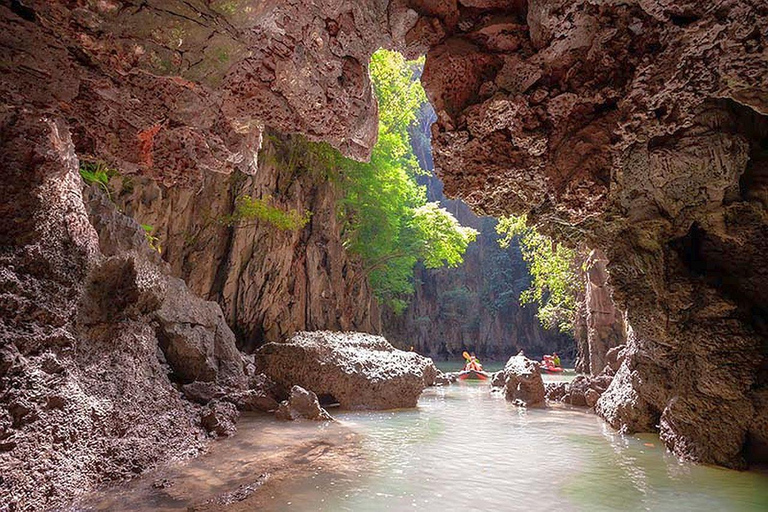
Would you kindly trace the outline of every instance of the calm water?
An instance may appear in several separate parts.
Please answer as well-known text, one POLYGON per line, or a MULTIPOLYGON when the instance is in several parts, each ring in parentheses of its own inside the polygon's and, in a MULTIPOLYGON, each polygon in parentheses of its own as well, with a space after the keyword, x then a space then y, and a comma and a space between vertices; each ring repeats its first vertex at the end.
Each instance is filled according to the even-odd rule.
POLYGON ((423 511, 470 510, 540 510, 768 511, 768 474, 753 472, 739 472, 681 463, 666 453, 655 436, 621 436, 612 431, 601 419, 585 412, 555 406, 544 410, 523 410, 490 393, 487 384, 465 383, 426 390, 416 410, 377 412, 335 412, 342 425, 324 426, 306 422, 283 425, 265 417, 251 418, 241 423, 235 439, 214 444, 212 453, 174 470, 176 500, 158 497, 162 493, 139 479, 128 488, 110 493, 98 507, 107 510, 183 510, 190 499, 234 487, 250 472, 248 464, 285 445, 321 434, 339 439, 352 429, 361 445, 362 470, 343 473, 316 468, 304 478, 293 479, 267 499, 266 510, 333 511, 419 510, 423 511))

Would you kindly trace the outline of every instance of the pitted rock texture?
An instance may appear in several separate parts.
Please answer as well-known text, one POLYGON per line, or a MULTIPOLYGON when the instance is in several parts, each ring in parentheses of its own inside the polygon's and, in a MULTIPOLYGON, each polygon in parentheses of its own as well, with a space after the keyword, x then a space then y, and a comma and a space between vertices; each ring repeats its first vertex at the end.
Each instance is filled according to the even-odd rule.
POLYGON ((287 390, 296 385, 311 391, 322 399, 338 402, 343 409, 387 409, 415 407, 420 394, 426 386, 433 385, 437 376, 437 370, 432 361, 415 353, 397 350, 382 337, 358 333, 340 333, 325 331, 297 333, 283 343, 267 343, 256 352, 257 366, 278 384, 287 390))
MULTIPOLYGON (((187 353, 166 362, 154 324, 160 311, 176 312, 177 326, 185 322, 181 312, 216 306, 188 294, 179 281, 168 278, 159 256, 147 244, 142 228, 133 220, 118 213, 100 191, 87 189, 85 201, 74 148, 66 125, 59 119, 8 109, 0 115, 1 198, 0 223, 0 377, 0 466, 4 469, 0 489, 4 505, 20 511, 59 508, 101 483, 131 477, 169 458, 195 455, 206 444, 199 406, 183 399, 168 376, 182 371, 190 361, 187 353)), ((208 360, 215 370, 207 376, 221 387, 246 388, 246 377, 230 331, 218 343, 208 360)), ((227 329, 222 322, 216 328, 227 329)))
POLYGON ((624 362, 596 408, 614 427, 629 431, 658 429, 669 448, 683 458, 735 467, 743 467, 747 437, 758 419, 754 392, 767 387, 758 371, 765 360, 768 226, 766 211, 768 80, 765 54, 768 13, 761 5, 745 0, 729 0, 714 7, 700 2, 642 0, 611 4, 580 1, 534 0, 471 8, 460 3, 410 2, 422 17, 406 39, 430 46, 422 80, 439 118, 433 129, 434 162, 450 196, 460 198, 482 214, 528 213, 530 220, 560 241, 601 249, 607 259, 614 299, 631 325, 624 362))
POLYGON ((311 391, 306 390, 299 386, 293 386, 288 399, 282 402, 275 413, 275 417, 279 420, 288 421, 293 421, 299 419, 306 419, 318 421, 329 421, 333 419, 327 411, 320 406, 317 395, 311 391))
POLYGON ((0 62, 0 94, 5 104, 40 108, 71 120, 78 151, 109 160, 125 171, 153 175, 170 182, 199 178, 200 171, 253 173, 263 126, 306 134, 310 139, 327 141, 353 158, 367 158, 376 139, 377 108, 366 68, 371 54, 381 46, 392 46, 415 21, 415 12, 380 1, 323 0, 315 3, 293 0, 198 1, 168 0, 81 3, 41 0, 27 0, 0 5, 0 47, 5 58, 0 62))
POLYGON ((159 246, 174 275, 183 279, 195 294, 220 303, 227 324, 236 332, 241 349, 252 351, 263 343, 280 341, 301 330, 352 330, 374 333, 381 331, 379 309, 360 262, 344 249, 336 205, 340 195, 339 188, 329 180, 321 162, 313 158, 312 148, 302 138, 285 136, 270 132, 265 138, 256 175, 206 173, 201 183, 169 187, 148 178, 115 176, 109 181, 113 199, 123 211, 143 224, 152 226, 159 246), (286 210, 294 209, 302 214, 312 212, 309 222, 303 229, 281 230, 265 221, 253 218, 229 224, 237 199, 246 196, 266 200, 270 205, 286 210))
POLYGON ((492 381, 493 386, 503 385, 506 399, 518 405, 526 407, 540 407, 545 405, 545 389, 538 362, 529 359, 522 355, 511 356, 502 370, 493 376, 492 381))

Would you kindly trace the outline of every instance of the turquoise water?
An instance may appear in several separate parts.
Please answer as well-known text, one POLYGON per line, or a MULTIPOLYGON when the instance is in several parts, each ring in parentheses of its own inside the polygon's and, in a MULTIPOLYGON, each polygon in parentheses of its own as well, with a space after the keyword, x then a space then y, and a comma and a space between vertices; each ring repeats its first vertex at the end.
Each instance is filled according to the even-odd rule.
POLYGON ((768 511, 768 474, 735 471, 683 463, 665 452, 656 435, 620 436, 596 416, 563 406, 537 410, 517 409, 482 383, 461 383, 447 387, 426 390, 417 409, 379 412, 352 412, 332 411, 341 423, 333 426, 304 422, 281 424, 265 416, 249 418, 239 425, 239 433, 231 440, 215 443, 212 453, 173 470, 175 500, 162 500, 150 485, 137 483, 100 501, 102 510, 183 510, 190 502, 242 485, 243 479, 257 471, 256 462, 272 450, 321 434, 353 432, 360 445, 354 471, 340 472, 321 462, 308 475, 291 479, 277 492, 270 492, 261 510, 352 511, 414 510, 427 511, 465 510, 666 511, 768 511))

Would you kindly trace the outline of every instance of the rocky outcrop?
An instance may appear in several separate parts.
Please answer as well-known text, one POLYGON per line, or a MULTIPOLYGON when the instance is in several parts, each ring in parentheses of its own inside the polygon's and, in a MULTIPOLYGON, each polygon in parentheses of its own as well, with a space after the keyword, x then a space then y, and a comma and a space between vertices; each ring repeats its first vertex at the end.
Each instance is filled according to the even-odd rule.
POLYGON ((73 120, 78 150, 101 156, 125 171, 154 175, 167 181, 196 180, 202 171, 254 173, 262 127, 268 126, 286 131, 301 132, 316 140, 325 140, 353 158, 367 158, 376 139, 377 109, 367 71, 370 55, 381 46, 392 46, 415 21, 415 14, 397 5, 374 1, 324 0, 312 3, 282 0, 198 3, 179 0, 150 1, 135 5, 106 2, 76 6, 60 2, 30 0, 1 6, 3 62, 0 89, 4 104, 40 107, 73 120))
POLYGON ((521 355, 510 357, 503 370, 493 376, 491 383, 495 386, 503 385, 506 399, 518 405, 526 407, 539 407, 545 405, 545 389, 538 363, 521 355))
POLYGON ((412 4, 431 24, 418 24, 409 35, 430 45, 422 80, 439 118, 433 129, 434 162, 450 196, 461 198, 477 211, 488 214, 529 212, 529 219, 560 240, 601 249, 606 256, 617 305, 627 313, 630 330, 624 363, 596 409, 615 427, 632 432, 658 427, 668 447, 681 457, 740 468, 747 435, 755 419, 754 391, 764 387, 757 374, 765 357, 765 285, 768 273, 765 183, 767 157, 763 150, 768 132, 765 60, 767 14, 750 1, 730 0, 713 9, 699 2, 643 1, 606 5, 583 2, 530 1, 469 10, 456 3, 434 11, 430 2, 412 4))
POLYGON ((299 419, 306 419, 320 421, 329 421, 334 419, 320 406, 317 395, 298 386, 292 386, 288 399, 282 402, 275 413, 275 417, 280 420, 287 421, 293 421, 299 419))
POLYGON ((608 352, 626 343, 626 327, 623 312, 618 309, 613 301, 607 268, 608 262, 600 250, 592 250, 585 259, 580 273, 585 282, 582 301, 577 312, 575 335, 577 339, 579 352, 575 367, 578 372, 594 375, 601 373, 608 363, 608 352))
POLYGON ((238 390, 247 387, 242 361, 217 305, 192 296, 180 281, 170 278, 157 253, 148 246, 143 230, 135 221, 119 213, 98 189, 82 191, 77 159, 66 125, 57 119, 6 110, 0 118, 3 204, 1 212, 0 335, 3 341, 0 375, 0 463, 3 470, 1 488, 4 504, 22 510, 57 507, 102 482, 132 476, 167 458, 191 455, 204 446, 206 415, 198 405, 183 399, 172 380, 204 380, 223 389, 238 390))
POLYGON ((220 304, 227 324, 237 333, 240 348, 250 351, 264 343, 280 341, 301 330, 350 330, 378 333, 381 329, 378 306, 359 261, 344 248, 336 206, 342 192, 331 177, 338 171, 302 138, 269 133, 263 143, 257 174, 248 176, 239 173, 229 176, 207 172, 201 183, 168 187, 153 179, 116 175, 109 181, 113 199, 124 212, 153 229, 152 233, 174 275, 183 279, 194 293, 220 304), (306 226, 282 230, 264 219, 248 218, 234 221, 237 201, 247 196, 266 201, 270 206, 311 216, 306 226))
POLYGON ((300 386, 317 394, 322 402, 338 402, 343 409, 387 409, 415 407, 420 394, 426 386, 433 385, 438 372, 431 360, 414 353, 394 349, 383 337, 357 333, 320 332, 299 332, 283 343, 269 343, 260 348, 256 353, 257 366, 279 385, 287 390, 294 386, 300 386))

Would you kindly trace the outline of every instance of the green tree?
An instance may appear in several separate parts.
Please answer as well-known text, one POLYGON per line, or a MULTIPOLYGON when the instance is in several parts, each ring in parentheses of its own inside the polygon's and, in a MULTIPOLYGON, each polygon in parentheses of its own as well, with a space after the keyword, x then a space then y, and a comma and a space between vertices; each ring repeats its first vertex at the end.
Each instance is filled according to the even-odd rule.
POLYGON ((503 237, 498 240, 501 247, 508 247, 514 237, 518 237, 523 258, 528 265, 532 277, 531 286, 520 294, 521 303, 536 303, 539 307, 537 315, 542 325, 549 328, 557 327, 563 332, 569 332, 573 330, 576 308, 576 297, 580 283, 575 268, 576 252, 561 245, 557 245, 549 238, 527 224, 527 219, 525 215, 504 217, 500 219, 496 227, 497 232, 503 237))
POLYGON ((437 204, 427 202, 425 189, 417 184, 416 176, 422 172, 413 153, 408 128, 416 121, 419 110, 426 100, 424 91, 413 72, 422 63, 406 61, 401 54, 380 49, 371 58, 370 74, 378 100, 380 113, 378 139, 369 163, 360 163, 345 159, 341 163, 341 185, 345 192, 340 204, 340 213, 344 223, 345 243, 349 250, 361 256, 366 268, 365 272, 378 298, 398 312, 405 308, 408 297, 413 291, 413 270, 416 262, 422 260, 427 267, 456 266, 462 263, 465 250, 478 234, 475 230, 461 226, 451 214, 437 204))

